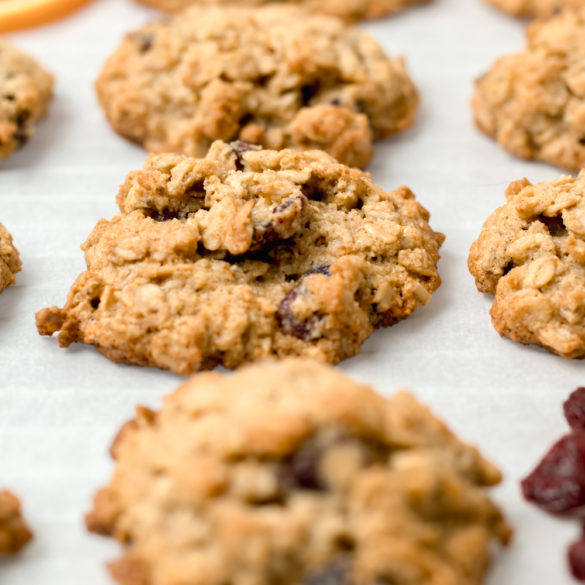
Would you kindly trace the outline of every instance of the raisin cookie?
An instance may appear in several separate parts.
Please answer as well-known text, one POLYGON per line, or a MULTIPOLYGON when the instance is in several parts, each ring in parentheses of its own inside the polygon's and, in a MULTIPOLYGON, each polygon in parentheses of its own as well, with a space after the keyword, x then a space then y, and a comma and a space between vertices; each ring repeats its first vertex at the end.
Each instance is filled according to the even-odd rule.
POLYGON ((500 334, 525 344, 537 344, 567 358, 585 358, 585 171, 576 179, 566 175, 554 181, 532 184, 525 179, 511 183, 506 192, 508 202, 493 213, 486 221, 478 240, 471 247, 468 264, 479 291, 496 295, 491 311, 493 324, 500 334))
POLYGON ((542 17, 546 17, 550 16, 564 8, 578 8, 583 6, 583 0, 486 0, 490 3, 502 10, 514 16, 527 18, 542 17))
POLYGON ((203 157, 215 139, 230 141, 238 139, 270 148, 323 149, 346 165, 365 167, 373 155, 372 140, 383 138, 412 124, 418 101, 417 91, 407 74, 403 59, 390 59, 370 36, 331 17, 311 15, 291 7, 277 6, 264 8, 191 8, 177 16, 153 23, 125 37, 121 45, 107 61, 96 83, 99 98, 109 122, 118 133, 154 152, 171 152, 203 157))
POLYGON ((310 360, 288 359, 281 363, 263 363, 242 369, 233 375, 207 373, 196 376, 166 397, 159 413, 139 407, 136 418, 123 427, 110 451, 117 462, 112 482, 96 495, 93 511, 85 518, 90 531, 114 537, 126 545, 125 556, 109 565, 113 576, 122 585, 322 584, 479 585, 490 562, 489 550, 494 541, 507 542, 511 531, 499 509, 488 499, 487 488, 500 482, 500 472, 472 447, 463 443, 411 395, 403 391, 387 399, 332 368, 310 360))
POLYGON ((15 495, 8 491, 4 490, 0 490, 0 555, 8 555, 17 553, 32 539, 33 535, 28 527, 22 517, 20 501, 15 495))
POLYGON ((130 173, 117 198, 121 212, 110 221, 100 220, 83 246, 88 269, 74 283, 63 310, 55 307, 38 312, 37 325, 41 335, 60 331, 59 340, 63 347, 75 342, 91 343, 112 360, 143 365, 154 365, 184 374, 221 364, 229 368, 265 356, 305 355, 333 362, 355 355, 374 328, 391 325, 427 302, 441 282, 436 267, 443 236, 428 227, 428 213, 405 186, 387 193, 375 185, 367 173, 341 165, 323 151, 265 150, 240 142, 229 145, 217 141, 203 160, 173 154, 151 155, 142 170, 130 173))
POLYGON ((0 292, 15 282, 15 274, 21 270, 21 263, 19 253, 13 244, 13 240, 11 235, 4 226, 0 222, 0 292))
POLYGON ((585 164, 585 77, 583 73, 583 62, 585 58, 585 5, 579 10, 568 10, 548 20, 534 23, 527 29, 527 47, 523 52, 499 59, 487 73, 477 81, 475 94, 472 105, 478 127, 488 135, 496 139, 502 147, 519 157, 544 161, 572 171, 580 170, 585 164))
MULTIPOLYGON (((417 4, 425 3, 431 0, 287 0, 288 4, 297 5, 307 11, 326 14, 352 21, 377 18, 387 14, 394 14, 417 4)), ((143 3, 168 12, 175 12, 196 4, 201 5, 217 5, 224 6, 230 4, 234 4, 234 0, 138 0, 143 3)), ((280 0, 243 0, 239 5, 258 6, 273 3, 280 0)))
POLYGON ((34 60, 21 52, 5 41, 0 39, 0 159, 7 157, 24 144, 33 133, 35 123, 45 115, 48 104, 52 96, 53 77, 34 60))

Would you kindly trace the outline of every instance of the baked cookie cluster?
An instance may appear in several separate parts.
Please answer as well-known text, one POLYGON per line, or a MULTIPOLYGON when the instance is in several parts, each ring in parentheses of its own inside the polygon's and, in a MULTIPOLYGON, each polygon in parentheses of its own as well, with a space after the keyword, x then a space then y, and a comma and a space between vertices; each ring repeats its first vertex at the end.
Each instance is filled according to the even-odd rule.
POLYGON ((0 159, 7 157, 20 147, 24 145, 33 134, 35 123, 44 116, 52 96, 53 77, 33 59, 20 51, 4 40, 0 40, 0 159))
POLYGON ((463 443, 412 396, 403 392, 386 399, 334 370, 310 360, 287 360, 246 367, 234 375, 204 373, 191 379, 166 398, 160 412, 139 408, 135 419, 124 426, 111 448, 116 465, 112 482, 98 493, 86 524, 94 532, 115 537, 126 547, 122 558, 110 564, 112 574, 120 585, 196 584, 217 585, 325 583, 419 585, 442 583, 479 584, 489 564, 491 545, 509 541, 510 529, 498 508, 488 498, 487 489, 500 481, 500 472, 473 448, 463 443))
POLYGON ((581 8, 583 4, 582 0, 487 0, 493 5, 514 16, 528 18, 541 17, 548 17, 565 8, 581 8))
POLYGON ((500 145, 513 154, 522 158, 541 160, 571 171, 579 171, 585 164, 585 84, 583 74, 583 62, 585 58, 585 4, 573 11, 568 9, 548 20, 535 22, 527 30, 527 46, 522 52, 500 58, 486 74, 478 79, 472 103, 475 120, 480 129, 497 140, 500 145))
MULTIPOLYGON (((352 21, 377 18, 384 15, 397 13, 409 7, 427 2, 430 0, 287 0, 287 4, 297 6, 308 12, 312 12, 326 14, 352 21)), ((233 4, 233 0, 138 0, 143 3, 168 12, 175 12, 194 5, 205 6, 209 5, 224 6, 233 4)), ((241 0, 238 5, 254 7, 274 3, 281 0, 241 0)))
POLYGON ((109 122, 118 133, 154 152, 172 152, 203 157, 214 140, 232 141, 241 140, 272 149, 322 149, 349 166, 366 167, 373 154, 372 142, 410 126, 413 122, 418 102, 418 94, 406 71, 404 60, 388 58, 372 37, 334 18, 308 14, 297 8, 278 5, 253 9, 230 6, 187 9, 176 16, 152 23, 126 36, 119 48, 109 57, 96 83, 99 99, 109 122))
POLYGON ((184 374, 222 364, 231 369, 249 360, 272 356, 302 355, 333 362, 355 355, 374 328, 391 325, 428 302, 441 281, 436 266, 443 237, 428 226, 429 215, 406 186, 387 193, 375 185, 367 174, 340 164, 322 151, 262 150, 248 144, 216 142, 203 160, 172 154, 150 156, 142 170, 130 173, 117 198, 121 213, 109 221, 101 219, 83 246, 88 269, 74 283, 64 308, 47 308, 36 315, 39 332, 48 335, 60 330, 59 339, 63 347, 75 342, 91 343, 114 361, 156 366, 184 374))
POLYGON ((5 490, 0 490, 0 555, 11 555, 17 553, 32 539, 33 535, 22 516, 21 505, 19 500, 12 492, 5 490))
POLYGON ((14 246, 12 236, 4 226, 0 222, 0 292, 15 282, 15 274, 21 270, 21 262, 19 252, 14 246))
POLYGON ((537 344, 567 358, 585 358, 585 171, 576 178, 564 176, 556 180, 533 185, 525 179, 511 183, 506 192, 507 203, 495 211, 487 220, 477 241, 472 245, 469 256, 469 267, 479 291, 495 295, 491 313, 494 326, 500 334, 525 344, 537 344))

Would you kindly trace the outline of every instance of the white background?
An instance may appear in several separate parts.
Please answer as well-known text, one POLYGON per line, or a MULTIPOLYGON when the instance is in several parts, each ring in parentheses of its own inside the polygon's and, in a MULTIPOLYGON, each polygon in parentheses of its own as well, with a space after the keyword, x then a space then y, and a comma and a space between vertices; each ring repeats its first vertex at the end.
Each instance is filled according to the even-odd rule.
MULTIPOLYGON (((120 424, 132 415, 136 403, 158 406, 162 395, 179 385, 181 377, 154 369, 115 365, 86 345, 60 350, 56 340, 37 336, 33 313, 47 305, 63 305, 68 288, 85 266, 79 246, 100 217, 110 218, 117 211, 114 198, 128 171, 141 167, 146 153, 115 135, 103 119, 92 86, 105 57, 116 47, 123 33, 151 19, 153 12, 128 0, 99 0, 61 23, 11 35, 12 40, 38 58, 57 77, 56 94, 50 114, 24 149, 0 164, 0 219, 13 234, 25 265, 15 285, 0 296, 0 487, 10 487, 23 498, 27 517, 37 533, 35 541, 17 560, 0 562, 0 585, 107 585, 111 582, 103 563, 120 551, 114 542, 85 533, 82 519, 97 488, 108 481, 112 467, 106 451, 120 424)), ((520 346, 497 336, 487 315, 492 299, 478 293, 466 267, 466 254, 487 215, 504 202, 504 189, 510 181, 526 176, 533 181, 554 179, 561 171, 547 165, 515 160, 473 128, 469 105, 473 80, 499 55, 521 49, 524 24, 494 10, 479 0, 437 0, 432 4, 393 18, 364 25, 392 55, 404 54, 423 100, 414 128, 379 145, 370 169, 376 182, 388 189, 407 183, 431 213, 431 226, 447 234, 439 267, 444 283, 428 305, 403 323, 373 334, 358 357, 341 363, 341 368, 386 393, 400 387, 410 388, 466 439, 477 445, 505 471, 505 483, 494 492, 517 531, 511 548, 500 554, 487 582, 492 585, 563 585, 572 583, 565 565, 565 547, 578 533, 578 525, 554 520, 521 501, 518 483, 555 439, 566 431, 560 406, 570 391, 585 381, 582 362, 568 361, 536 348, 520 346)))

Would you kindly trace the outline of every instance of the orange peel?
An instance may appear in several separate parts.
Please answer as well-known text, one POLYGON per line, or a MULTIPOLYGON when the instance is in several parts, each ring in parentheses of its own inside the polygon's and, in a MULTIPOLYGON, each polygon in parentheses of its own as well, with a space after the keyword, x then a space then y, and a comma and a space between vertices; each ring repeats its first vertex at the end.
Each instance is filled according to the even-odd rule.
POLYGON ((80 8, 92 0, 0 0, 0 33, 15 31, 36 26, 59 19, 80 8))

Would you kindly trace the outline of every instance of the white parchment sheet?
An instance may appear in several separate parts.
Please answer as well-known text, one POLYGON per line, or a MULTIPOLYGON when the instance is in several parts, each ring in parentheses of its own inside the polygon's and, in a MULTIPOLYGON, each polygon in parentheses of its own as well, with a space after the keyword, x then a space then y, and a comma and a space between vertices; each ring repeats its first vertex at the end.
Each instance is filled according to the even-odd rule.
MULTIPOLYGON (((163 395, 181 383, 181 377, 154 369, 115 365, 89 346, 60 349, 56 340, 37 335, 33 314, 43 307, 63 304, 70 285, 85 266, 79 247, 99 218, 116 213, 115 196, 128 171, 141 167, 146 153, 112 133, 98 106, 92 85, 106 56, 116 47, 123 33, 145 23, 155 13, 129 0, 97 0, 77 14, 56 24, 9 36, 17 44, 34 55, 57 77, 56 94, 49 116, 23 151, 0 163, 0 219, 12 233, 24 263, 15 285, 0 295, 0 484, 20 494, 37 539, 18 560, 0 563, 0 585, 106 585, 112 583, 103 564, 120 552, 115 542, 85 533, 83 520, 95 491, 108 480, 113 466, 106 452, 114 435, 139 402, 155 408, 163 395)), ((572 583, 565 564, 565 547, 579 532, 577 524, 555 521, 522 501, 518 483, 565 428, 560 405, 572 389, 585 382, 583 362, 563 360, 540 349, 520 346, 497 336, 488 316, 491 299, 478 293, 466 267, 467 252, 487 215, 504 202, 504 189, 510 181, 526 176, 533 181, 553 179, 562 173, 554 167, 514 159, 474 129, 468 104, 474 79, 499 55, 521 49, 523 24, 493 10, 480 0, 437 0, 394 18, 361 25, 373 34, 391 55, 404 55, 423 99, 415 127, 379 145, 370 170, 376 182, 387 189, 406 183, 431 213, 431 225, 447 235, 439 268, 444 283, 427 306, 397 326, 374 333, 358 357, 343 362, 340 368, 388 393, 397 388, 410 388, 465 439, 476 444, 505 471, 505 482, 494 493, 517 530, 512 546, 500 555, 487 583, 491 585, 567 585, 572 583)))

